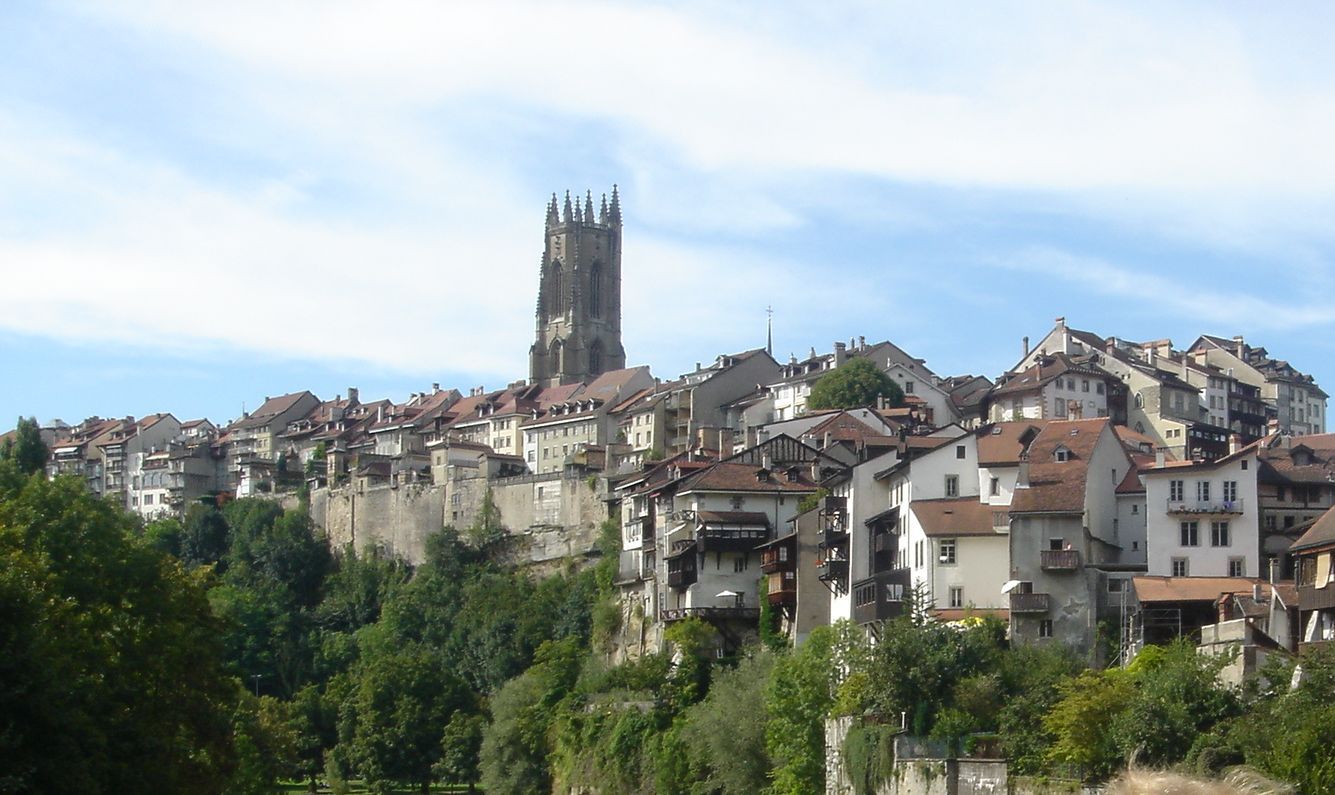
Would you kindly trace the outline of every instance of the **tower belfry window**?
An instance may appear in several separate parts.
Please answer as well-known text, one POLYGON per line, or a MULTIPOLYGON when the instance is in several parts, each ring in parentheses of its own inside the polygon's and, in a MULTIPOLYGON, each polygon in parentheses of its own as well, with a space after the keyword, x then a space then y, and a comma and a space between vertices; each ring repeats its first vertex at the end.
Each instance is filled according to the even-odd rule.
POLYGON ((589 290, 589 299, 590 315, 593 317, 600 317, 602 313, 602 284, 603 276, 601 263, 595 262, 591 268, 589 290))

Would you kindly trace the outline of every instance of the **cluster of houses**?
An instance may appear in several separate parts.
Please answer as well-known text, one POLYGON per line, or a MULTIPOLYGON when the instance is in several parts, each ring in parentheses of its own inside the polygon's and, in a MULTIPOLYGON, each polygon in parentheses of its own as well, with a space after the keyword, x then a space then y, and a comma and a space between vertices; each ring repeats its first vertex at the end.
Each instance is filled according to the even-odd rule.
MULTIPOLYGON (((1237 338, 1202 337, 1180 352, 1168 340, 1134 343, 1071 329, 1060 317, 1052 331, 994 383, 933 376, 920 361, 873 360, 920 400, 900 410, 880 406, 808 412, 798 396, 789 410, 787 380, 808 367, 790 363, 780 380, 733 404, 748 407, 720 433, 617 481, 624 539, 620 581, 629 627, 623 650, 628 656, 661 647, 664 627, 692 615, 718 627, 721 653, 746 639, 767 607, 798 642, 815 627, 845 618, 876 634, 881 622, 913 608, 943 622, 990 614, 1006 621, 1016 642, 1065 643, 1103 664, 1132 658, 1143 645, 1182 636, 1244 649, 1235 674, 1260 663, 1266 653, 1335 640, 1331 553, 1335 541, 1335 434, 1323 434, 1326 394, 1308 377, 1237 338), (745 423, 746 412, 769 421, 745 423)), ((827 358, 898 349, 886 345, 838 349, 827 358)))
POLYGON ((1138 343, 1070 328, 1063 318, 1001 376, 940 376, 895 344, 854 338, 824 353, 778 360, 769 345, 704 361, 672 381, 655 378, 647 367, 626 367, 620 336, 621 215, 615 188, 611 200, 548 204, 530 377, 498 390, 432 388, 402 401, 362 401, 356 388, 326 401, 307 391, 265 398, 259 408, 223 426, 161 414, 46 426, 50 473, 76 475, 93 491, 148 519, 181 513, 194 501, 319 489, 355 494, 414 485, 450 495, 420 533, 471 523, 487 490, 457 486, 562 476, 599 482, 599 510, 621 519, 619 580, 625 616, 617 653, 628 656, 662 648, 664 627, 693 616, 712 624, 724 654, 754 635, 764 607, 797 642, 819 625, 846 618, 875 634, 881 621, 913 608, 944 621, 991 614, 1007 621, 1017 642, 1070 644, 1098 661, 1126 660, 1145 644, 1182 635, 1245 649, 1241 665, 1255 664, 1268 652, 1335 640, 1335 434, 1325 434, 1327 397, 1310 376, 1239 337, 1202 336, 1181 350, 1165 339, 1138 343), (808 408, 813 384, 853 359, 865 359, 899 385, 904 400, 829 411, 808 408))

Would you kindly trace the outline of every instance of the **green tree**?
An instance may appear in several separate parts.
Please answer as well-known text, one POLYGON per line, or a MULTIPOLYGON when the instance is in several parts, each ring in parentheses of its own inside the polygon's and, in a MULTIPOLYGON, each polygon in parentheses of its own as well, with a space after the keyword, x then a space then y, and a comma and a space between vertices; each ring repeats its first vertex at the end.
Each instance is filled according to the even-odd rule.
POLYGON ((213 565, 222 560, 228 551, 229 525, 223 513, 213 506, 194 504, 187 508, 179 541, 179 557, 189 565, 213 565))
POLYGON ((766 740, 767 687, 772 683, 776 655, 762 647, 741 659, 735 669, 719 671, 707 696, 685 712, 681 730, 681 738, 696 770, 693 776, 705 791, 727 795, 747 795, 765 790, 770 766, 766 740))
POLYGON ((443 731, 455 711, 473 709, 466 685, 443 666, 441 658, 429 648, 413 645, 405 647, 378 639, 364 651, 356 674, 356 686, 340 717, 340 742, 346 745, 348 758, 375 792, 387 792, 394 784, 417 785, 424 794, 433 778, 433 768, 441 757, 443 731))
POLYGON ((146 544, 159 551, 177 558, 181 557, 181 546, 184 533, 184 527, 180 520, 173 517, 168 517, 149 522, 143 529, 143 538, 146 544))
POLYGON ((873 405, 881 398, 885 398, 891 406, 902 406, 904 402, 904 393, 897 383, 866 358, 854 358, 820 378, 812 387, 807 403, 808 407, 813 410, 863 407, 873 405))
POLYGON ((279 778, 294 767, 297 739, 290 722, 288 704, 269 697, 256 698, 240 686, 232 725, 238 760, 237 765, 225 788, 226 795, 269 795, 275 791, 279 778))
POLYGON ((1293 690, 1274 688, 1263 691, 1249 711, 1231 722, 1230 733, 1232 742, 1245 756, 1247 763, 1270 775, 1292 783, 1303 793, 1330 793, 1335 792, 1335 717, 1335 647, 1316 647, 1302 656, 1302 682, 1293 690))
POLYGON ((445 728, 442 737, 441 758, 436 768, 437 776, 450 783, 467 785, 469 793, 475 792, 480 773, 479 764, 482 736, 486 721, 483 715, 457 710, 445 728))
POLYGON ((573 637, 562 641, 545 643, 538 651, 533 665, 519 676, 505 683, 491 703, 492 721, 484 732, 480 755, 482 789, 490 795, 523 795, 550 790, 548 730, 559 713, 561 703, 570 696, 577 681, 583 656, 580 644, 573 637))
POLYGON ((1157 655, 1144 655, 1146 664, 1133 666, 1131 672, 1136 686, 1135 695, 1113 722, 1114 734, 1122 757, 1135 759, 1138 764, 1160 767, 1176 764, 1184 759, 1199 736, 1240 711, 1241 705, 1235 693, 1218 680, 1219 672, 1229 660, 1225 656, 1199 654, 1194 643, 1182 639, 1162 649, 1157 655))
MULTIPOLYGON (((218 624, 209 611, 201 579, 187 573, 174 561, 139 541, 132 518, 90 495, 76 478, 32 479, 0 495, 0 789, 42 792, 216 792, 228 777, 234 760, 229 721, 236 692, 222 671, 218 624)), ((11 462, 2 462, 0 470, 18 471, 11 462)), ((14 484, 13 475, 4 475, 0 482, 14 484)))
POLYGON ((997 716, 997 725, 1009 764, 1016 773, 1022 775, 1037 775, 1046 769, 1048 749, 1054 738, 1046 729, 1043 718, 1058 701, 1061 683, 1078 674, 1084 666, 1070 648, 1063 645, 1037 645, 1027 644, 1014 647, 1002 657, 999 672, 1002 705, 997 716))
POLYGON ((797 795, 801 793, 825 791, 824 721, 833 706, 839 672, 834 663, 835 629, 820 627, 811 632, 801 646, 777 660, 765 692, 768 725, 766 731, 767 748, 774 761, 772 792, 776 795, 797 795))
POLYGON ((1060 698, 1043 720, 1045 727, 1054 739, 1048 755, 1052 762, 1074 766, 1085 780, 1102 781, 1115 771, 1123 760, 1114 731, 1114 724, 1126 710, 1129 703, 1135 696, 1135 688, 1131 676, 1123 671, 1114 669, 1103 671, 1087 671, 1060 684, 1058 690, 1060 698))
POLYGON ((48 459, 48 449, 41 437, 40 428, 35 418, 25 418, 19 417, 14 435, 6 440, 0 451, 0 460, 11 460, 20 474, 26 476, 43 471, 48 459))
POLYGON ((882 715, 895 716, 905 713, 908 718, 910 732, 917 735, 930 734, 942 710, 953 706, 955 690, 959 682, 972 675, 994 669, 998 664, 1004 642, 1004 625, 994 620, 981 621, 962 630, 935 622, 915 623, 915 619, 905 617, 887 623, 883 626, 881 642, 874 649, 867 691, 872 707, 882 715))

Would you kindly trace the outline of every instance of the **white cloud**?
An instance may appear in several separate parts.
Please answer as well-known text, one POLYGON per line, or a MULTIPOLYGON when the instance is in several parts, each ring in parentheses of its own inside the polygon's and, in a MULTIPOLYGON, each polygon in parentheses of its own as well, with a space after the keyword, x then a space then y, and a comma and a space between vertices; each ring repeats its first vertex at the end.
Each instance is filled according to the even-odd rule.
MULTIPOLYGON (((626 335, 632 359, 684 369, 723 341, 763 340, 764 304, 822 334, 854 317, 878 317, 900 275, 847 290, 844 263, 785 248, 771 237, 820 233, 805 226, 813 207, 872 228, 897 224, 945 235, 931 215, 912 206, 842 208, 826 187, 848 179, 984 189, 1157 230, 1264 250, 1278 230, 1292 237, 1284 249, 1327 284, 1325 212, 1335 191, 1335 160, 1325 154, 1335 128, 1335 93, 1322 69, 1300 82, 1267 68, 1280 40, 1250 37, 1249 23, 1206 9, 1182 14, 1083 4, 986 6, 838 5, 811 12, 774 5, 757 20, 746 7, 544 3, 173 3, 145 1, 74 9, 85 22, 134 45, 192 100, 189 111, 162 106, 174 132, 160 149, 114 144, 77 108, 10 105, 0 118, 0 261, 13 276, 0 300, 0 324, 72 339, 94 337, 147 345, 223 346, 309 358, 361 360, 417 373, 438 368, 504 379, 525 372, 543 200, 554 176, 625 173, 632 188, 626 246, 626 335), (262 162, 247 169, 222 168, 199 149, 262 162), (843 318, 803 309, 836 304, 843 318)), ((1027 252, 1022 267, 1130 299, 1159 283, 1097 260, 1065 260, 1051 252, 1027 252)), ((1253 297, 1201 301, 1155 297, 1166 310, 1280 312, 1274 324, 1328 323, 1330 314, 1253 297)), ((979 306, 990 300, 987 290, 971 284, 956 290, 979 306)), ((894 311, 920 319, 931 312, 907 298, 894 311)))

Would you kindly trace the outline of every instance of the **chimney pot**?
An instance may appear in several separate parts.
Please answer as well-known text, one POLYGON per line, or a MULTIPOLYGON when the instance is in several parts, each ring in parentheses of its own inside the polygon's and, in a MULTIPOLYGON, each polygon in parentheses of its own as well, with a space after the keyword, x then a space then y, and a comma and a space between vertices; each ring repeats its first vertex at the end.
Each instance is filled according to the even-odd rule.
POLYGON ((1030 354, 1030 341, 1028 336, 1022 336, 1023 350, 1023 356, 1026 357, 1030 354))
POLYGON ((1163 467, 1165 464, 1165 452, 1163 447, 1155 447, 1155 467, 1163 467))

